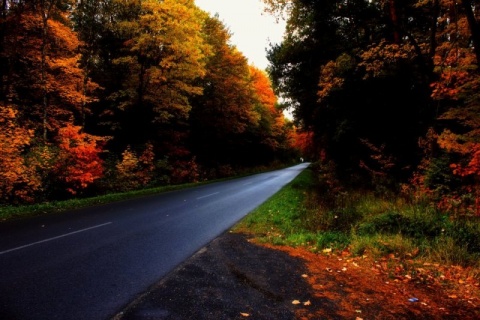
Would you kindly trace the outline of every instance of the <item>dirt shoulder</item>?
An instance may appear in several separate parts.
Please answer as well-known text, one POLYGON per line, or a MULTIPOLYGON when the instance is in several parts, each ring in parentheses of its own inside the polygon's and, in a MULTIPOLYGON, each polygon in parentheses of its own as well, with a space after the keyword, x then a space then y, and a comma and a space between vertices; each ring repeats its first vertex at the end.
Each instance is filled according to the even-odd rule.
POLYGON ((281 247, 257 244, 245 234, 225 233, 190 258, 122 312, 114 320, 185 319, 375 319, 480 319, 480 286, 462 270, 443 270, 450 273, 448 281, 442 282, 435 281, 426 269, 418 268, 418 277, 403 276, 404 272, 391 267, 391 261, 373 261, 366 257, 351 257, 347 254, 339 255, 316 254, 301 248, 281 247))

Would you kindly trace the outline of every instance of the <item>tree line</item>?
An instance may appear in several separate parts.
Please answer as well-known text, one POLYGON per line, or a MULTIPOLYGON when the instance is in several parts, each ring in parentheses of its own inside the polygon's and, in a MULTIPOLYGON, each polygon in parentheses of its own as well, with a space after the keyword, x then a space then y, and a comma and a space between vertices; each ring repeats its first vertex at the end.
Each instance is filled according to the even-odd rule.
POLYGON ((299 126, 309 133, 311 156, 319 160, 328 171, 335 172, 335 178, 350 186, 374 188, 378 191, 403 192, 416 198, 430 198, 440 208, 467 215, 480 215, 480 103, 479 86, 480 38, 479 1, 466 0, 264 0, 272 12, 287 19, 287 33, 283 42, 270 48, 268 55, 271 64, 270 71, 276 92, 283 96, 293 110, 299 126))
POLYGON ((288 161, 294 154, 295 130, 279 109, 268 75, 254 66, 230 42, 230 33, 218 16, 211 16, 197 7, 192 0, 3 0, 1 6, 0 31, 0 203, 8 204, 43 201, 132 189, 154 185, 194 181, 231 175, 240 168, 259 166, 288 161))

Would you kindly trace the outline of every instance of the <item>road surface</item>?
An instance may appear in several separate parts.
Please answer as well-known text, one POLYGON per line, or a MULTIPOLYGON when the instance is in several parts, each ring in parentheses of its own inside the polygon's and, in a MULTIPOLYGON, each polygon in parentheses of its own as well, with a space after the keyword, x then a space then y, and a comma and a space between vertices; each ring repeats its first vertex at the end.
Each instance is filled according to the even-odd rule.
POLYGON ((60 215, 53 215, 27 220, 0 224, 0 319, 69 319, 109 319, 135 298, 202 247, 228 229, 298 175, 309 164, 302 164, 285 169, 202 186, 95 207, 77 210, 60 215))

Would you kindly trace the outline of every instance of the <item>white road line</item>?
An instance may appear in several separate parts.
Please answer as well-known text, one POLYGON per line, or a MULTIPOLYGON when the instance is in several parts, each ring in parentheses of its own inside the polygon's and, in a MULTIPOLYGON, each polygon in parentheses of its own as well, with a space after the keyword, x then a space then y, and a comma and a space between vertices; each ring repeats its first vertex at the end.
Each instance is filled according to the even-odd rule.
POLYGON ((214 193, 200 197, 197 197, 196 200, 197 200, 208 197, 215 195, 220 193, 221 192, 216 192, 214 193))
POLYGON ((109 222, 102 224, 83 229, 72 232, 58 236, 46 239, 32 243, 14 248, 0 252, 0 256, 1 255, 14 251, 20 250, 28 247, 47 242, 55 240, 61 238, 73 235, 79 233, 87 231, 93 229, 105 226, 110 224, 113 222, 109 222))

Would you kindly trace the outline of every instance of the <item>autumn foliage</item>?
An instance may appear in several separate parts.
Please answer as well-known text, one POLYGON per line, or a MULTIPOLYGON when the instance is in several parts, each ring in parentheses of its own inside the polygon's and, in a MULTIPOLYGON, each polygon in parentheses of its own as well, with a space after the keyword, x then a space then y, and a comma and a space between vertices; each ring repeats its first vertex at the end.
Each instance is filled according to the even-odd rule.
POLYGON ((0 196, 3 201, 15 202, 18 201, 31 201, 33 198, 33 193, 40 188, 40 182, 37 177, 35 172, 28 164, 24 156, 26 148, 30 145, 33 135, 32 131, 19 127, 16 120, 17 111, 11 107, 0 107, 0 196))
POLYGON ((72 1, 68 0, 14 1, 6 0, 0 4, 0 205, 47 201, 155 186, 160 184, 194 182, 237 172, 249 167, 289 161, 294 155, 288 137, 291 128, 276 104, 276 98, 267 74, 249 65, 247 59, 230 41, 230 34, 219 18, 210 16, 196 6, 193 0, 138 0, 72 1))
POLYGON ((373 189, 379 192, 403 191, 417 199, 429 198, 434 206, 458 216, 471 216, 480 214, 479 164, 480 120, 479 116, 480 7, 476 1, 428 0, 396 1, 301 1, 265 0, 271 11, 287 18, 287 33, 283 42, 270 48, 268 56, 272 64, 270 71, 277 93, 284 96, 305 129, 312 132, 315 148, 322 150, 322 160, 334 163, 337 176, 347 185, 373 189))
POLYGON ((102 146, 105 139, 81 132, 82 127, 69 125, 63 128, 60 128, 57 137, 59 150, 55 162, 53 170, 57 179, 65 183, 69 192, 75 194, 80 190, 89 187, 87 186, 101 177, 103 173, 103 162, 100 156, 102 150, 102 146))

